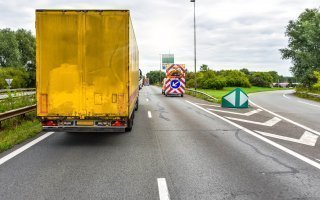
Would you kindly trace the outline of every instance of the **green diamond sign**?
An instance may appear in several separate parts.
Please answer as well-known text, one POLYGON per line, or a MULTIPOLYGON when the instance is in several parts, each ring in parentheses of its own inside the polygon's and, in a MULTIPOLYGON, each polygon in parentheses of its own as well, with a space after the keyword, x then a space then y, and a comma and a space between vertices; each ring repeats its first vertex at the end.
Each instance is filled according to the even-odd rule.
POLYGON ((248 101, 248 97, 246 93, 239 88, 236 88, 236 89, 232 91, 226 95, 222 97, 222 107, 231 108, 248 108, 249 104, 248 101))

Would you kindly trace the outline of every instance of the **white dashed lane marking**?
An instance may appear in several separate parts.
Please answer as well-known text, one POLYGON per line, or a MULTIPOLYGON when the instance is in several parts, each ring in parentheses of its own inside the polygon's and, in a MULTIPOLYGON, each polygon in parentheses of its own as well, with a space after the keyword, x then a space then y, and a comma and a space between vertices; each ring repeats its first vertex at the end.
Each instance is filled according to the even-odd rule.
POLYGON ((148 111, 148 117, 151 118, 152 118, 152 116, 151 111, 148 111))
POLYGON ((168 190, 166 180, 165 178, 158 178, 157 180, 158 184, 159 196, 160 200, 170 200, 170 196, 168 190))

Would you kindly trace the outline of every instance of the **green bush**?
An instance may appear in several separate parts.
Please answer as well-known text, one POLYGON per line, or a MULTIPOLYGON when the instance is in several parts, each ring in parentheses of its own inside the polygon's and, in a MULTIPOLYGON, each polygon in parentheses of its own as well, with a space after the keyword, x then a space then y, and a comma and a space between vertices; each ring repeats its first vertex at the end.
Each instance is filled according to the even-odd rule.
POLYGON ((315 90, 319 90, 320 92, 320 72, 316 71, 314 71, 314 74, 317 80, 318 81, 314 84, 312 88, 315 90))
POLYGON ((245 73, 242 72, 238 70, 220 70, 222 71, 218 72, 219 75, 225 78, 226 82, 226 86, 231 87, 251 87, 251 85, 248 78, 245 73))
POLYGON ((252 85, 262 87, 271 87, 272 85, 273 79, 271 75, 269 74, 271 73, 265 72, 253 72, 251 76, 250 77, 250 81, 252 85))
POLYGON ((11 84, 11 88, 26 88, 28 84, 29 78, 29 74, 24 68, 20 67, 0 67, 0 89, 3 89, 8 87, 7 83, 6 83, 5 79, 9 79, 7 78, 13 79, 12 83, 11 84))
POLYGON ((189 88, 194 88, 194 82, 195 84, 194 79, 188 79, 190 80, 186 80, 186 87, 189 88))
POLYGON ((225 79, 224 79, 220 77, 214 77, 216 78, 212 78, 206 79, 203 83, 203 84, 202 88, 205 89, 214 89, 219 90, 223 89, 226 85, 226 83, 225 79))

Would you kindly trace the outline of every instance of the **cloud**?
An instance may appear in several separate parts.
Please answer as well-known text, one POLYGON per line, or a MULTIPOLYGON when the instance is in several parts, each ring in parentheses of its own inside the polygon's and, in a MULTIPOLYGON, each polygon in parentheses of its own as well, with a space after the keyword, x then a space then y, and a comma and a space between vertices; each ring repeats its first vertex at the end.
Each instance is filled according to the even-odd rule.
MULTIPOLYGON (((314 8, 319 7, 319 3, 315 0, 239 0, 214 1, 210 0, 196 0, 197 40, 197 53, 198 67, 202 64, 207 64, 213 69, 225 69, 246 67, 252 70, 274 70, 285 75, 289 75, 290 62, 281 60, 279 49, 287 46, 287 39, 284 35, 285 28, 289 20, 294 19, 306 8, 314 8)), ((13 29, 24 28, 34 31, 35 18, 34 11, 39 8, 46 9, 130 9, 140 52, 140 64, 143 71, 159 69, 160 61, 160 54, 170 52, 175 54, 176 63, 184 63, 193 71, 193 4, 188 0, 163 0, 159 1, 141 0, 97 0, 93 1, 77 0, 44 0, 38 1, 20 0, 0 1, 0 28, 8 27, 13 29)))

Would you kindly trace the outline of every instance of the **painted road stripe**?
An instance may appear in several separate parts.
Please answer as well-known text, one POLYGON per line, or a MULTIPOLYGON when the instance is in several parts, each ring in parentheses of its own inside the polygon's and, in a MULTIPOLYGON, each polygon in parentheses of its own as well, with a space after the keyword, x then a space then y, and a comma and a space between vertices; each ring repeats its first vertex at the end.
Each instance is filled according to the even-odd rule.
POLYGON ((158 184, 159 196, 160 200, 170 200, 170 196, 168 190, 166 180, 165 178, 158 178, 157 180, 158 184))
POLYGON ((308 131, 320 136, 320 132, 319 132, 308 127, 298 123, 294 121, 280 115, 273 112, 258 105, 250 100, 250 103, 269 113, 282 119, 286 121, 302 128, 308 131))
POLYGON ((316 160, 320 162, 320 159, 316 159, 316 160))
POLYGON ((305 131, 303 135, 298 139, 282 136, 265 132, 254 130, 258 133, 265 136, 274 138, 283 140, 297 143, 311 146, 315 146, 316 143, 319 136, 314 134, 307 131, 305 131))
POLYGON ((292 99, 288 97, 287 98, 286 94, 283 94, 283 98, 284 97, 288 99, 292 99))
POLYGON ((151 118, 152 118, 152 116, 151 111, 148 111, 148 117, 151 118))
POLYGON ((208 108, 208 110, 218 112, 220 112, 232 114, 246 116, 250 116, 257 113, 261 112, 263 110, 259 109, 253 110, 246 113, 231 112, 231 111, 220 110, 208 108))
POLYGON ((149 100, 147 97, 146 99, 147 103, 149 100))
POLYGON ((23 146, 7 155, 1 158, 0 159, 0 165, 1 165, 9 160, 14 157, 31 147, 41 141, 53 134, 55 132, 47 132, 47 133, 39 137, 23 146))
POLYGON ((195 103, 198 105, 208 106, 215 107, 222 107, 220 105, 208 104, 195 103))
POLYGON ((230 117, 228 117, 224 116, 227 118, 232 120, 237 121, 248 123, 255 124, 259 125, 266 126, 270 127, 275 125, 276 124, 281 121, 281 119, 277 117, 275 117, 265 122, 260 122, 248 120, 236 118, 230 117))
POLYGON ((320 169, 320 163, 314 161, 300 154, 296 153, 296 152, 285 147, 256 133, 229 120, 223 117, 209 111, 191 102, 186 100, 186 102, 208 113, 230 124, 242 130, 259 139, 281 150, 313 166, 316 168, 320 169))
POLYGON ((320 106, 318 105, 317 105, 303 101, 299 101, 297 102, 301 103, 312 106, 320 108, 320 106))

